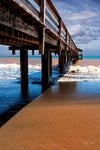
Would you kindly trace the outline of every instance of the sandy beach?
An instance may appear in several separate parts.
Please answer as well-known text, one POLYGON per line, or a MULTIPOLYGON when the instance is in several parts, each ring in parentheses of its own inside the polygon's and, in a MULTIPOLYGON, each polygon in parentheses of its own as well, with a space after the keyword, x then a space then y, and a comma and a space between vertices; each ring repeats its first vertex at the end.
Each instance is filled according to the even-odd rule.
MULTIPOLYGON (((100 148, 100 92, 99 94, 100 88, 100 81, 96 81, 90 82, 92 81, 82 82, 55 83, 55 85, 50 87, 50 88, 25 107, 20 111, 11 119, 3 126, 0 129, 0 150, 99 150, 100 148)), ((76 63, 83 63, 81 61, 76 63)))
MULTIPOLYGON (((55 95, 51 89, 48 89, 47 91, 40 96, 34 101, 24 108, 15 116, 0 129, 0 149, 3 150, 70 150, 99 150, 100 148, 100 104, 95 102, 94 103, 88 102, 88 99, 83 99, 84 103, 79 103, 71 99, 72 100, 65 98, 67 97, 67 91, 66 93, 66 97, 64 92, 64 96, 59 90, 59 96, 55 95)), ((98 99, 95 100, 98 102, 98 99)))
POLYGON ((100 150, 100 0, 32 0, 1 0, 0 3, 0 150, 100 150))
POLYGON ((73 65, 77 66, 78 65, 83 66, 87 66, 92 65, 96 66, 100 65, 100 59, 84 59, 81 61, 79 60, 73 65))
MULTIPOLYGON (((18 57, 19 58, 13 57, 15 58, 11 57, 3 58, 5 57, 1 58, 3 57, 0 58, 0 63, 5 64, 12 64, 13 63, 20 64, 20 58, 18 57)), ((33 59, 34 58, 29 57, 31 58, 28 58, 28 63, 33 65, 34 63, 34 65, 41 64, 41 57, 38 57, 37 55, 37 57, 33 59)), ((58 59, 54 59, 53 57, 52 61, 52 65, 54 65, 58 64, 58 59)))

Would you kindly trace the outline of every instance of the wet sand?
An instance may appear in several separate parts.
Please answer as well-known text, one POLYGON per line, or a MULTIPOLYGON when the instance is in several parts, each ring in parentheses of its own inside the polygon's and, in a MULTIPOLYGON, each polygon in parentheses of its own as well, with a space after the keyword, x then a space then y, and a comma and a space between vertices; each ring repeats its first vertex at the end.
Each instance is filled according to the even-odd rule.
POLYGON ((81 82, 63 83, 57 83, 46 91, 32 102, 29 104, 19 112, 10 120, 3 126, 0 129, 0 150, 99 150, 100 148, 100 91, 100 82, 85 82, 81 82))
POLYGON ((87 66, 92 65, 96 66, 100 65, 100 59, 81 59, 83 60, 79 60, 73 65, 78 66, 76 65, 83 66, 87 66))
MULTIPOLYGON (((0 58, 0 63, 3 64, 14 64, 12 63, 20 64, 20 58, 16 58, 15 56, 15 58, 9 57, 6 58, 5 56, 4 58, 0 58)), ((41 64, 41 59, 39 58, 28 58, 28 63, 33 65, 37 64, 41 64)))
MULTIPOLYGON (((29 66, 29 87, 27 92, 23 91, 21 91, 20 78, 20 72, 19 65, 14 65, 15 68, 12 68, 13 65, 9 65, 11 64, 20 64, 20 59, 21 58, 13 56, 15 57, 0 57, 0 127, 7 121, 22 108, 26 105, 31 101, 33 100, 42 93, 42 89, 41 84, 38 84, 41 82, 41 78, 40 65, 41 61, 40 57, 34 56, 36 57, 30 57, 28 58, 30 66, 33 65, 33 69, 32 67, 31 70, 29 66), (36 64, 38 72, 35 70, 34 69, 35 64, 36 64), (2 68, 3 65, 1 64, 5 64, 6 68, 2 68), (38 69, 39 67, 39 71, 38 69)), ((57 64, 57 59, 54 58, 52 64, 55 65, 57 64)), ((53 71, 54 78, 56 78, 55 76, 59 75, 54 72, 56 71, 53 71)))
MULTIPOLYGON (((67 98, 67 92, 61 92, 61 89, 55 89, 55 93, 50 87, 47 91, 40 96, 34 101, 24 108, 15 116, 2 127, 1 126, 0 133, 0 150, 86 150, 99 150, 100 148, 100 105, 99 100, 97 97, 94 102, 89 102, 89 100, 85 98, 84 97, 83 102, 77 97, 75 101, 74 96, 74 94, 69 100, 69 95, 67 98)), ((59 86, 55 86, 56 88, 59 86)))
MULTIPOLYGON (((20 64, 20 58, 16 58, 15 56, 15 58, 7 57, 8 58, 3 57, 3 59, 2 56, 0 59, 0 63, 3 64, 14 64, 12 63, 20 64)), ((38 57, 34 58, 35 57, 32 58, 31 56, 29 59, 28 57, 28 62, 29 64, 34 65, 41 64, 41 58, 36 58, 38 57)), ((57 58, 53 58, 52 61, 52 65, 57 65, 58 63, 58 59, 57 58)))

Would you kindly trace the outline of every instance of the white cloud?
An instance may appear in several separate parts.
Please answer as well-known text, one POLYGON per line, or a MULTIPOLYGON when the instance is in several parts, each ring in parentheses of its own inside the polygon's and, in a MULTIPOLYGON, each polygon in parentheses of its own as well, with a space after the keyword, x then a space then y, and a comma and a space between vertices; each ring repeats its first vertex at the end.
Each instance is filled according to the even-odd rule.
POLYGON ((88 43, 80 44, 78 44, 78 48, 79 47, 84 50, 83 53, 84 51, 84 55, 91 55, 98 56, 96 55, 100 56, 100 39, 94 41, 92 41, 88 43))
POLYGON ((87 49, 92 48, 90 47, 94 46, 94 48, 98 50, 100 46, 99 42, 100 44, 100 5, 96 2, 100 2, 99 0, 80 0, 69 0, 71 1, 65 0, 53 0, 55 1, 57 5, 57 9, 58 9, 62 17, 64 22, 77 46, 81 47, 80 46, 82 45, 84 49, 85 45, 87 49), (94 45, 91 45, 92 44, 94 45))
POLYGON ((85 20, 90 19, 96 17, 98 17, 100 13, 99 11, 98 13, 96 12, 85 10, 83 11, 82 11, 79 13, 72 13, 71 11, 69 15, 66 15, 65 19, 66 18, 68 20, 76 21, 78 20, 82 21, 80 20, 85 20))
POLYGON ((77 25, 72 25, 68 26, 69 30, 69 31, 72 36, 75 35, 80 34, 78 33, 82 30, 82 26, 79 24, 75 24, 77 25))

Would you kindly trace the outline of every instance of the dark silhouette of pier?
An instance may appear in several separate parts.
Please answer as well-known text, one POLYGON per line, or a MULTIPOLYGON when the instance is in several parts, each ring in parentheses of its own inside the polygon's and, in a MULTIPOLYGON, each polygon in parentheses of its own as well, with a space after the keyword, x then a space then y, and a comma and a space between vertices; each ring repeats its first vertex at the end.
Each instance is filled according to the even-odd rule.
POLYGON ((43 89, 45 89, 49 86, 50 82, 50 78, 52 69, 52 56, 51 54, 52 52, 59 55, 59 67, 60 73, 64 73, 64 68, 66 61, 66 55, 69 62, 71 58, 73 62, 74 62, 78 60, 80 55, 82 59, 82 53, 81 55, 78 53, 83 51, 76 47, 76 45, 73 40, 62 19, 52 1, 53 0, 3 0, 1 1, 0 2, 0 44, 9 46, 9 50, 12 50, 12 54, 15 55, 16 50, 20 50, 20 58, 21 78, 21 82, 22 88, 27 88, 28 84, 28 50, 32 50, 32 54, 34 55, 34 50, 39 50, 39 54, 43 55, 42 56, 42 83, 43 89))

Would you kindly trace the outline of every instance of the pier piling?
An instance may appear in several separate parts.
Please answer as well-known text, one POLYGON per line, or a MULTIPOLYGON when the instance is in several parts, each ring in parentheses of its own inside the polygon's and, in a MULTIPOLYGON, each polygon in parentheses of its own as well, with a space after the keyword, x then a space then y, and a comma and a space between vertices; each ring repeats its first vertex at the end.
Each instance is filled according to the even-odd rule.
POLYGON ((21 87, 27 89, 28 87, 28 51, 25 49, 20 49, 20 65, 21 79, 21 87))
POLYGON ((42 84, 43 92, 46 88, 47 90, 47 88, 50 84, 50 54, 49 50, 45 50, 44 54, 42 56, 42 84))
POLYGON ((61 53, 59 55, 59 71, 62 75, 64 72, 64 63, 65 59, 64 52, 62 50, 61 53))

